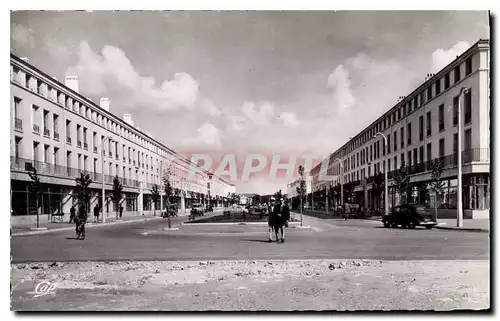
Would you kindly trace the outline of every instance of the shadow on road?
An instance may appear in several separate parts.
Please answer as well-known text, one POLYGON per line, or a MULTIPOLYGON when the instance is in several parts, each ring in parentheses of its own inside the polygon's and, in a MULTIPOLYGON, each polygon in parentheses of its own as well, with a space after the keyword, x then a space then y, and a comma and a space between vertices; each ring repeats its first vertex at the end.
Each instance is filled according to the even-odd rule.
POLYGON ((64 239, 71 240, 78 240, 78 238, 76 237, 67 237, 64 239))
POLYGON ((249 242, 266 243, 275 243, 275 241, 264 240, 260 239, 259 240, 253 239, 244 239, 239 241, 245 242, 249 242))

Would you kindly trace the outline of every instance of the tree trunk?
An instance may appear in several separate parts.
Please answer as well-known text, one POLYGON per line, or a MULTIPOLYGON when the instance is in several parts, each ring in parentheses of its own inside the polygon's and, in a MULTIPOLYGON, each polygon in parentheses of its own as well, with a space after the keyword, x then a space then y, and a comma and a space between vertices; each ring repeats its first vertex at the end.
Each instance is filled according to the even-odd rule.
POLYGON ((437 212, 438 196, 438 193, 434 193, 436 194, 435 201, 435 219, 437 222, 437 215, 438 217, 437 212))
POLYGON ((36 203, 37 219, 37 228, 39 228, 39 212, 38 203, 39 205, 38 200, 38 195, 36 198, 36 203))

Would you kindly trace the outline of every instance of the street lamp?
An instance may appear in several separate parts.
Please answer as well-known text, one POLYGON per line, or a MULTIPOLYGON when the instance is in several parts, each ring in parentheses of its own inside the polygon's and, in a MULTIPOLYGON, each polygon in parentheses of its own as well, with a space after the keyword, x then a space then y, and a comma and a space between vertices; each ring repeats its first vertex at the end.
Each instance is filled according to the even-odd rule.
POLYGON ((463 95, 467 94, 469 92, 469 88, 465 87, 462 87, 458 98, 458 105, 457 118, 458 127, 457 125, 458 133, 457 141, 458 149, 457 162, 458 174, 457 181, 458 185, 457 196, 457 227, 463 227, 463 219, 462 196, 462 154, 461 156, 462 150, 461 142, 462 128, 461 130, 462 125, 461 112, 463 95))
POLYGON ((344 210, 343 193, 343 186, 344 174, 344 170, 342 161, 338 158, 336 158, 335 160, 334 158, 334 163, 337 162, 339 162, 340 163, 341 173, 340 185, 341 189, 341 202, 342 210, 344 210))
POLYGON ((104 162, 105 156, 105 151, 104 146, 105 148, 105 143, 106 139, 109 141, 113 140, 112 139, 112 137, 108 136, 103 138, 101 146, 102 154, 102 216, 103 216, 102 220, 104 224, 106 221, 106 217, 104 208, 105 204, 105 189, 104 185, 105 183, 104 166, 105 160, 104 162))
MULTIPOLYGON (((388 170, 387 166, 388 166, 387 162, 385 162, 384 167, 384 174, 385 178, 384 183, 384 198, 385 216, 389 215, 388 196, 388 170)), ((379 135, 383 137, 384 138, 385 150, 388 151, 388 141, 387 136, 380 132, 378 132, 372 137, 375 138, 379 135)))

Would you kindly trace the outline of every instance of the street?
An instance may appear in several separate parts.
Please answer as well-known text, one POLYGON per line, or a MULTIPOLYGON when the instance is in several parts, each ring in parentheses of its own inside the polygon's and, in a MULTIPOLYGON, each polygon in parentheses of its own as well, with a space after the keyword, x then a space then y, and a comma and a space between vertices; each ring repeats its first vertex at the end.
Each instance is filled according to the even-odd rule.
POLYGON ((372 220, 325 220, 303 216, 304 228, 291 227, 286 230, 286 243, 268 243, 267 225, 188 224, 180 225, 187 218, 183 217, 172 219, 174 230, 164 230, 168 223, 163 219, 89 228, 85 241, 75 240, 73 231, 57 231, 47 234, 12 237, 12 249, 11 296, 13 310, 158 310, 167 311, 220 310, 371 310, 423 309, 436 310, 465 309, 484 309, 489 307, 489 237, 487 233, 419 229, 383 229, 381 222, 372 220), (53 292, 37 296, 39 284, 53 285, 53 292))
MULTIPOLYGON (((268 226, 259 225, 234 225, 178 226, 180 230, 170 231, 161 230, 168 227, 166 220, 157 220, 87 229, 87 235, 84 241, 76 240, 74 231, 62 231, 48 234, 14 237, 11 240, 12 263, 32 262, 106 260, 224 260, 283 259, 315 259, 324 258, 347 259, 416 260, 489 259, 489 235, 485 233, 477 233, 437 230, 428 230, 420 228, 413 230, 383 228, 381 222, 366 220, 320 220, 308 217, 303 223, 312 227, 307 229, 287 228, 286 233, 286 242, 282 244, 268 244, 268 226)), ((177 225, 184 218, 175 218, 172 224, 177 225)))

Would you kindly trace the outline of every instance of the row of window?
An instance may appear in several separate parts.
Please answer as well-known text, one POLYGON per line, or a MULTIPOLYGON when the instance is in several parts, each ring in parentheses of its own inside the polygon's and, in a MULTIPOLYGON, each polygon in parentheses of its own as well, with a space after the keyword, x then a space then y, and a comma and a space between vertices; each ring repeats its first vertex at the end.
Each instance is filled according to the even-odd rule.
POLYGON ((63 107, 71 110, 95 123, 100 125, 118 135, 130 140, 135 143, 162 156, 166 156, 169 153, 157 145, 149 141, 113 120, 108 118, 104 115, 102 115, 84 102, 77 99, 77 97, 71 97, 53 87, 25 71, 23 71, 13 65, 12 70, 11 80, 25 87, 29 90, 41 96, 50 100, 63 107))
MULTIPOLYGON (((418 109, 425 103, 442 93, 441 88, 442 83, 445 90, 449 89, 451 76, 453 73, 454 84, 458 83, 461 79, 461 65, 459 65, 454 68, 453 72, 446 73, 443 78, 436 80, 433 84, 429 84, 427 88, 422 89, 421 93, 417 93, 410 98, 406 99, 406 103, 386 115, 383 120, 380 120, 356 138, 348 145, 334 154, 334 158, 344 156, 372 139, 377 132, 381 132, 387 129, 392 125, 399 121, 414 110, 418 109)), ((468 57, 465 62, 465 76, 472 74, 472 57, 468 57)), ((458 105, 458 96, 454 98, 454 106, 458 105)), ((470 91, 468 100, 470 101, 470 91)))
MULTIPOLYGON (((386 154, 385 144, 378 140, 377 141, 358 152, 345 159, 343 162, 344 169, 353 169, 378 159, 386 154)), ((464 113, 463 117, 465 126, 471 124, 472 110, 471 91, 464 95, 464 113)), ((391 154, 391 147, 395 153, 398 149, 398 131, 394 131, 393 134, 387 134, 387 155, 391 154)), ((438 126, 439 132, 443 132, 445 129, 444 104, 441 104, 438 108, 438 126)), ((426 114, 425 125, 425 136, 429 138, 432 136, 432 111, 428 111, 426 114)), ((458 96, 453 99, 453 126, 458 125, 458 96)), ((424 141, 424 116, 419 116, 419 142, 424 141)), ((409 146, 413 144, 412 135, 412 124, 410 121, 407 125, 407 138, 406 145, 409 146)), ((404 127, 400 127, 400 136, 399 145, 402 150, 405 146, 404 132, 405 133, 404 127)), ((336 171, 340 173, 340 165, 336 165, 336 171)))
MULTIPOLYGON (((424 163, 424 146, 421 146, 407 151, 406 161, 405 158, 405 153, 400 153, 400 166, 404 161, 407 166, 410 166, 424 163)), ((368 177, 370 177, 384 171, 385 165, 385 159, 381 168, 381 163, 373 163, 373 173, 372 170, 372 166, 368 166, 368 177)), ((365 177, 365 168, 351 173, 344 173, 345 179, 354 181, 359 179, 361 172, 361 177, 365 177)), ((465 138, 464 141, 464 150, 470 150, 472 147, 472 132, 470 128, 464 131, 465 138)), ((398 169, 398 154, 393 157, 394 162, 391 168, 391 158, 387 158, 387 166, 389 171, 398 169)), ((445 156, 445 138, 441 138, 439 141, 438 157, 441 158, 445 156)), ((426 153, 427 159, 425 160, 429 163, 432 159, 432 143, 428 143, 426 146, 426 153)), ((453 154, 457 154, 458 150, 458 134, 454 134, 453 139, 453 154)), ((331 175, 339 175, 342 170, 338 167, 334 167, 331 175)), ((354 167, 350 167, 350 162, 347 162, 347 171, 355 169, 354 167)), ((350 158, 351 162, 353 158, 350 158)))

